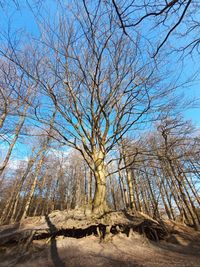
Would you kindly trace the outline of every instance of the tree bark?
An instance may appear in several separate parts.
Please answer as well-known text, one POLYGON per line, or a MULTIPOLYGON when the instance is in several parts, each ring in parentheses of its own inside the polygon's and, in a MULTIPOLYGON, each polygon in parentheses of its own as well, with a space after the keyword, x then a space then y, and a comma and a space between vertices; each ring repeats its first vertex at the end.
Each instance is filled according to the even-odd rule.
POLYGON ((94 172, 95 182, 96 184, 94 197, 93 202, 93 207, 92 209, 94 214, 102 214, 106 212, 108 208, 107 209, 106 198, 106 173, 107 175, 106 167, 104 161, 104 156, 101 152, 94 155, 94 172))

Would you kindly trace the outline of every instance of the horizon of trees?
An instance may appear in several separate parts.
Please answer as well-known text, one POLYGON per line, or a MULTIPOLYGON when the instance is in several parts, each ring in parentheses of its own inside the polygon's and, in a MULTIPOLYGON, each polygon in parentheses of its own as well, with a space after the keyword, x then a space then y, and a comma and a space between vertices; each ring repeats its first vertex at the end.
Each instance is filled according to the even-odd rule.
MULTIPOLYGON (((109 169, 109 175, 107 179, 107 191, 106 198, 109 208, 113 210, 131 209, 134 212, 141 212, 155 219, 165 219, 178 220, 189 225, 199 226, 199 205, 200 203, 199 192, 200 167, 199 162, 199 135, 194 135, 194 130, 190 123, 174 119, 166 119, 157 127, 154 132, 137 140, 125 139, 118 145, 118 156, 109 169)), ((5 173, 4 181, 1 185, 1 223, 12 223, 18 221, 27 216, 37 216, 44 215, 55 210, 60 210, 82 208, 87 212, 92 205, 93 198, 95 193, 95 179, 94 175, 84 160, 78 152, 72 149, 66 153, 61 153, 58 155, 57 151, 52 150, 52 139, 47 147, 47 137, 38 137, 40 141, 37 149, 32 151, 32 154, 28 160, 22 163, 13 171, 8 169, 5 173)))

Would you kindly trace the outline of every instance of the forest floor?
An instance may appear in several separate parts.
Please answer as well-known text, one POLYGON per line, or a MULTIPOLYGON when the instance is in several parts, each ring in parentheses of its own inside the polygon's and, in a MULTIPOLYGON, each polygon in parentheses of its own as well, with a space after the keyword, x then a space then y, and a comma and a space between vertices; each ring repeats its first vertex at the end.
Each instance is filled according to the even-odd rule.
MULTIPOLYGON (((122 221, 121 228, 124 231, 116 231, 110 228, 110 234, 102 236, 97 234, 95 225, 99 227, 101 233, 105 222, 105 218, 101 219, 101 225, 97 219, 94 227, 94 218, 92 222, 87 222, 87 227, 85 227, 82 219, 75 218, 68 219, 68 229, 64 223, 61 232, 59 222, 63 216, 64 212, 58 212, 51 215, 47 218, 39 217, 27 218, 22 224, 8 225, 0 227, 0 267, 10 267, 14 266, 19 267, 79 267, 113 266, 114 267, 122 266, 169 267, 175 266, 184 267, 200 267, 200 232, 186 226, 170 221, 165 221, 164 226, 167 231, 166 236, 158 234, 159 240, 153 240, 152 236, 147 234, 147 228, 142 232, 139 230, 144 229, 144 221, 148 227, 148 231, 155 227, 158 231, 155 221, 152 221, 141 216, 133 217, 129 217, 129 221, 134 222, 140 218, 143 224, 143 228, 136 228, 137 232, 134 230, 127 233, 122 226, 126 222, 121 213, 114 213, 110 215, 109 220, 112 219, 112 225, 116 225, 117 221, 122 221), (45 218, 47 221, 47 227, 52 228, 48 233, 44 222, 45 218), (77 228, 73 226, 78 224, 77 228), (80 228, 81 223, 83 227, 80 228)), ((106 218, 107 223, 109 218, 106 218)))

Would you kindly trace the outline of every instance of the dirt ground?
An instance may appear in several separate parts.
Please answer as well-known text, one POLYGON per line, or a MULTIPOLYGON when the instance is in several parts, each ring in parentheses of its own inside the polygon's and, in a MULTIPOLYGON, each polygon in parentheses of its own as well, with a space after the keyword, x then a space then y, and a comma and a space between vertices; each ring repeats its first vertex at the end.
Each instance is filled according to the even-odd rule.
POLYGON ((30 251, 24 254, 19 251, 11 256, 11 254, 0 253, 0 267, 9 267, 13 266, 20 267, 87 267, 104 267, 108 266, 115 267, 122 266, 129 267, 127 266, 164 267, 178 266, 181 267, 200 267, 200 243, 196 241, 194 242, 183 239, 179 236, 174 235, 174 241, 172 236, 170 242, 162 241, 158 243, 149 241, 144 237, 134 232, 130 237, 120 234, 112 237, 108 240, 100 241, 96 236, 90 236, 78 239, 61 236, 44 240, 34 240, 30 251))
POLYGON ((106 267, 135 266, 152 267, 200 267, 200 232, 191 227, 169 220, 161 222, 166 230, 166 235, 162 235, 159 242, 151 241, 156 239, 147 239, 149 231, 163 229, 160 224, 140 214, 136 216, 122 212, 112 212, 97 219, 93 219, 89 218, 78 211, 70 213, 69 211, 55 211, 47 216, 35 217, 31 217, 24 220, 21 224, 7 225, 0 227, 0 267, 106 267), (133 227, 131 232, 121 231, 115 232, 111 231, 105 236, 95 233, 94 229, 102 224, 117 225, 143 225, 141 222, 148 226, 142 233, 133 227), (29 235, 27 240, 25 233, 29 235), (89 232, 90 226, 93 230, 89 232))

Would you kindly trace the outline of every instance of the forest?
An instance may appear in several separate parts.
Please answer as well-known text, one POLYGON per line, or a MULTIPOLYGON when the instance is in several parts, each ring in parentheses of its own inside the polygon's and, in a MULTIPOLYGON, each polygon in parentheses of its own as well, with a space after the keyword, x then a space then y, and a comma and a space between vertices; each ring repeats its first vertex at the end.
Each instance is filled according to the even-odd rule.
MULTIPOLYGON (((200 2, 193 0, 148 0, 94 0, 69 1, 51 0, 19 0, 5 1, 1 0, 0 5, 0 12, 2 16, 0 28, 0 258, 4 259, 5 255, 1 256, 1 245, 5 246, 4 242, 20 247, 21 242, 29 245, 33 240, 51 238, 51 250, 56 250, 56 256, 52 253, 53 265, 47 264, 42 266, 67 266, 58 256, 55 235, 87 236, 91 230, 94 235, 102 237, 129 228, 146 234, 147 238, 156 241, 166 235, 168 223, 181 226, 176 232, 183 228, 194 236, 196 246, 200 246, 200 172, 199 89, 200 2), (19 229, 30 222, 34 225, 30 239, 22 234, 21 238, 13 237, 13 225, 19 229), (67 214, 73 214, 74 221, 67 227, 68 217, 64 218, 62 227, 50 221, 51 214, 58 214, 59 218, 67 214), (37 233, 35 217, 45 221, 50 230, 37 233), (92 228, 84 235, 79 221, 85 219, 92 228), (142 225, 135 227, 136 217, 142 220, 142 225), (123 222, 125 214, 129 224, 123 222), (70 228, 80 230, 74 233, 70 228), (119 217, 114 224, 114 216, 119 217)), ((97 266, 166 266, 166 263, 162 265, 135 265, 126 261, 117 264, 105 262, 97 266)), ((199 259, 190 258, 195 262, 179 262, 167 266, 198 266, 199 259)), ((37 266, 26 262, 22 265, 13 264, 4 266, 37 266)), ((95 266, 87 264, 83 265, 78 262, 68 266, 95 266)))

